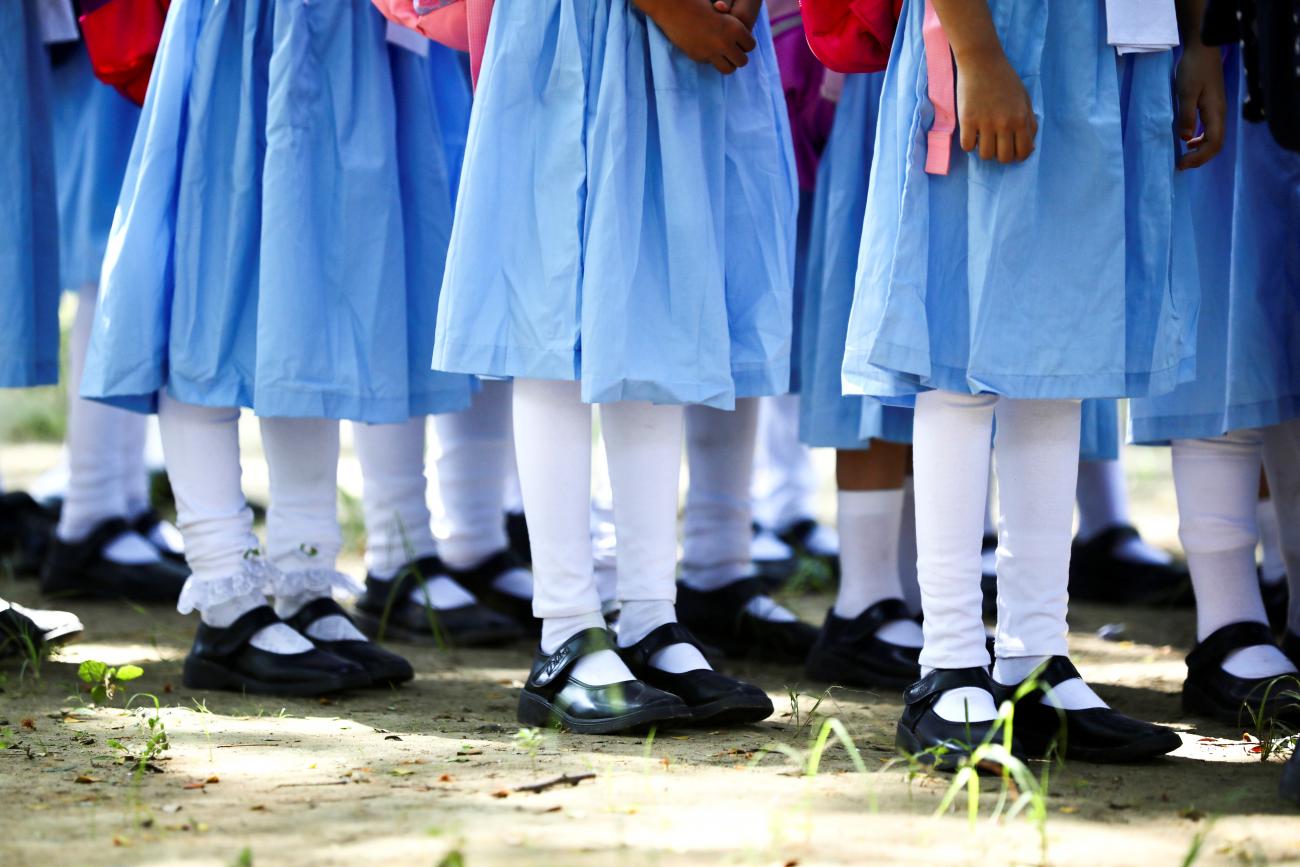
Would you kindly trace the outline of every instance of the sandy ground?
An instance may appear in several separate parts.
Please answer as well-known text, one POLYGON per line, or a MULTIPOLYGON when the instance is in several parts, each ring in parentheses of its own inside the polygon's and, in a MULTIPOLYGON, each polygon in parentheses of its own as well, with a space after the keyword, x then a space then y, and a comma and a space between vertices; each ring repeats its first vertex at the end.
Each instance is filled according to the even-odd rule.
MULTIPOLYGON (((1094 864, 1275 863, 1300 860, 1300 816, 1275 799, 1280 761, 1265 761, 1239 730, 1181 716, 1178 696, 1193 625, 1190 613, 1078 607, 1073 611, 1075 660, 1103 697, 1124 711, 1180 727, 1185 744, 1173 757, 1144 766, 1035 765, 1049 776, 1043 819, 996 817, 999 783, 985 780, 976 823, 967 822, 964 794, 951 814, 935 817, 949 780, 910 774, 891 750, 899 694, 824 689, 793 667, 734 665, 770 692, 778 713, 762 725, 727 731, 679 730, 647 737, 585 737, 547 733, 531 748, 516 738, 515 697, 531 653, 527 644, 487 652, 403 647, 420 674, 407 688, 354 693, 329 701, 261 699, 233 694, 191 694, 180 685, 180 664, 192 634, 192 622, 164 608, 73 603, 88 627, 84 638, 35 671, 9 664, 0 677, 0 798, 10 818, 0 836, 0 865, 103 864, 396 864, 455 865, 713 864, 1012 863, 1094 864), (76 675, 84 660, 141 665, 145 672, 104 707, 94 707, 76 675), (812 739, 828 717, 842 722, 869 771, 857 772, 846 748, 832 744, 809 774, 812 739), (135 692, 157 696, 170 746, 137 775, 133 758, 143 749, 153 704, 135 692), (584 773, 594 778, 529 794, 517 787, 584 773), (1122 641, 1103 641, 1097 629, 1122 622, 1122 641)), ((1169 539, 1168 486, 1157 458, 1147 453, 1133 467, 1144 526, 1169 539)), ((58 458, 47 446, 4 450, 5 480, 17 485, 58 458)), ((0 597, 40 604, 35 584, 0 578, 0 597)), ((807 597, 792 601, 808 618, 819 619, 829 598, 807 597)), ((356 468, 346 461, 341 478, 346 489, 356 468)), ((262 469, 248 470, 254 490, 262 469)))

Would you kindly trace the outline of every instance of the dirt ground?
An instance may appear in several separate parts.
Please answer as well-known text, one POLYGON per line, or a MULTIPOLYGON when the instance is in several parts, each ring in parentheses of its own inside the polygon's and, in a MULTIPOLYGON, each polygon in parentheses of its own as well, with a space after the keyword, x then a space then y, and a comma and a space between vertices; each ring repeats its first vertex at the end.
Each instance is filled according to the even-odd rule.
MULTIPOLYGON (((968 822, 964 793, 947 816, 934 817, 950 781, 910 773, 891 750, 900 696, 895 692, 826 691, 796 668, 736 663, 734 670, 767 688, 778 710, 769 722, 732 731, 675 730, 653 737, 586 737, 548 733, 531 745, 519 736, 513 705, 532 650, 525 644, 487 652, 404 647, 420 675, 403 689, 351 693, 330 701, 262 699, 232 694, 192 694, 180 685, 180 667, 194 624, 164 607, 71 603, 88 627, 85 637, 33 671, 11 663, 0 678, 0 798, 10 818, 0 836, 0 865, 105 864, 477 865, 714 864, 801 865, 870 863, 1159 865, 1300 862, 1300 815, 1276 799, 1280 760, 1261 761, 1258 745, 1233 728, 1181 716, 1178 696, 1193 625, 1190 613, 1074 606, 1075 661, 1106 700, 1133 715, 1177 725, 1185 741, 1175 756, 1143 766, 1035 765, 1050 774, 1042 818, 996 816, 1000 785, 984 780, 977 821, 968 822), (85 660, 140 665, 145 672, 102 707, 93 707, 76 671, 85 660), (860 774, 844 746, 832 742, 811 774, 809 750, 826 717, 842 722, 868 771, 860 774), (132 693, 156 695, 169 746, 136 774, 154 704, 132 693), (530 794, 519 787, 584 773, 592 778, 530 794), (1123 624, 1120 640, 1102 640, 1096 632, 1107 624, 1123 624)), ((1158 531, 1168 532, 1167 485, 1138 465, 1136 488, 1158 531)), ((0 577, 0 597, 41 604, 34 584, 0 577)), ((818 620, 830 600, 812 595, 792 602, 807 617, 818 620)), ((6 480, 19 476, 33 454, 7 453, 6 480)))

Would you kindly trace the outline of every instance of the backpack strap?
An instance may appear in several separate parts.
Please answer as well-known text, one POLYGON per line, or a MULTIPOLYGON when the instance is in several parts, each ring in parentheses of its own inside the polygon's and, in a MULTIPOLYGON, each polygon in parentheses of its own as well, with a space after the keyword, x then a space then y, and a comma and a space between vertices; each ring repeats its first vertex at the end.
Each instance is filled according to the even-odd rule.
POLYGON ((929 97, 934 109, 934 121, 927 137, 927 156, 925 171, 930 174, 945 175, 949 172, 953 136, 956 129, 955 74, 950 44, 931 0, 925 0, 923 35, 927 69, 929 97))

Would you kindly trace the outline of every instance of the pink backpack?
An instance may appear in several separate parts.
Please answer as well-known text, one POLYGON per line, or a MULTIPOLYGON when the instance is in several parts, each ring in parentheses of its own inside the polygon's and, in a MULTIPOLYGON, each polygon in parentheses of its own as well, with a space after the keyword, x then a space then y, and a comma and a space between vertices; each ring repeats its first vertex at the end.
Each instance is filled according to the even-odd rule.
POLYGON ((451 48, 469 52, 472 78, 476 84, 481 65, 495 0, 372 0, 375 6, 390 20, 451 48))

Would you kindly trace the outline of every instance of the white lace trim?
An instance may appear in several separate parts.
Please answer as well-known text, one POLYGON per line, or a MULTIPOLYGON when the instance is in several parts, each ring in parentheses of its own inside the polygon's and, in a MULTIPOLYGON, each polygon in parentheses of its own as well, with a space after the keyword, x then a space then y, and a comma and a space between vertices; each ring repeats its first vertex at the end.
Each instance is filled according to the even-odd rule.
POLYGON ((305 569, 286 572, 277 571, 270 587, 270 592, 279 597, 310 595, 322 596, 331 594, 337 590, 349 595, 357 595, 365 589, 362 583, 352 575, 331 569, 305 569))
POLYGON ((215 578, 199 579, 192 575, 184 584, 177 605, 177 610, 184 615, 197 610, 202 610, 246 595, 269 593, 280 572, 262 556, 250 552, 242 559, 239 571, 231 575, 215 578))

